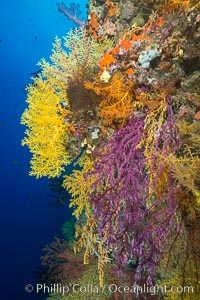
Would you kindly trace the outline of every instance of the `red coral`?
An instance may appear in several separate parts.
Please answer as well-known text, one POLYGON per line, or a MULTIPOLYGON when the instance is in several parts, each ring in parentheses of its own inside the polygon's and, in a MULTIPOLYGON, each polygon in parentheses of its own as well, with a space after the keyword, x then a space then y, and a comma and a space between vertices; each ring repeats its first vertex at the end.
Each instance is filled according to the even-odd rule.
POLYGON ((74 254, 72 247, 70 244, 63 241, 56 236, 54 240, 51 244, 46 246, 43 250, 47 253, 41 257, 42 263, 46 270, 46 271, 42 277, 42 281, 46 283, 59 283, 64 284, 70 281, 77 280, 81 275, 87 268, 87 266, 83 264, 82 255, 78 254, 74 254))

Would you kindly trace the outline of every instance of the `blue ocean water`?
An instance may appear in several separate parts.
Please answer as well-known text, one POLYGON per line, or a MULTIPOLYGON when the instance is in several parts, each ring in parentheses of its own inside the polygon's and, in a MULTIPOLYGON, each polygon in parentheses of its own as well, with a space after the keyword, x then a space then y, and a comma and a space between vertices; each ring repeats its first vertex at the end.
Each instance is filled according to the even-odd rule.
MULTIPOLYGON (((70 216, 70 212, 67 206, 63 208, 48 208, 49 181, 45 179, 36 180, 35 178, 28 176, 30 155, 28 149, 20 146, 24 133, 25 127, 20 124, 20 117, 26 106, 25 101, 26 97, 25 86, 30 83, 31 73, 38 72, 37 62, 42 58, 48 58, 51 53, 52 44, 56 35, 62 37, 67 31, 77 26, 57 10, 56 1, 41 0, 39 1, 27 0, 15 1, 2 1, 0 13, 0 59, 1 63, 0 88, 0 133, 1 139, 0 172, 0 197, 1 201, 0 218, 0 264, 1 268, 0 285, 0 299, 8 300, 13 299, 19 300, 28 299, 43 299, 34 292, 27 294, 24 288, 26 284, 35 284, 37 280, 32 273, 40 267, 40 256, 45 245, 51 242, 56 234, 60 233, 61 226, 70 216)), ((86 0, 80 0, 81 16, 82 20, 86 20, 86 0)), ((73 1, 65 1, 66 7, 73 1)))

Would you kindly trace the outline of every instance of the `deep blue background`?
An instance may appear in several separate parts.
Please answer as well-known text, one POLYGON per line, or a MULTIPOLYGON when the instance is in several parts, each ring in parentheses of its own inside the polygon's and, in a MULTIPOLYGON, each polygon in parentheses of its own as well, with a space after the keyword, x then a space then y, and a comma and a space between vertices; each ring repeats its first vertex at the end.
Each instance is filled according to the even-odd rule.
MULTIPOLYGON (((29 283, 34 285, 36 281, 32 273, 40 266, 41 251, 44 246, 52 241, 55 235, 60 233, 61 226, 69 217, 70 212, 67 207, 58 209, 48 207, 48 179, 38 179, 28 176, 30 155, 28 149, 21 146, 21 141, 25 127, 20 125, 20 117, 26 106, 25 100, 26 96, 24 89, 27 84, 31 82, 30 77, 32 72, 36 72, 38 68, 35 64, 43 57, 48 58, 51 53, 52 44, 56 35, 60 37, 76 25, 57 10, 56 1, 42 0, 35 1, 31 0, 12 1, 2 1, 0 11, 0 123, 1 150, 0 161, 0 198, 1 202, 0 225, 0 264, 1 268, 0 285, 0 299, 11 300, 38 299, 36 293, 27 294, 24 290, 24 286, 29 283)), ((86 20, 86 0, 80 0, 82 12, 81 17, 86 20)), ((64 3, 69 7, 71 0, 64 3)))

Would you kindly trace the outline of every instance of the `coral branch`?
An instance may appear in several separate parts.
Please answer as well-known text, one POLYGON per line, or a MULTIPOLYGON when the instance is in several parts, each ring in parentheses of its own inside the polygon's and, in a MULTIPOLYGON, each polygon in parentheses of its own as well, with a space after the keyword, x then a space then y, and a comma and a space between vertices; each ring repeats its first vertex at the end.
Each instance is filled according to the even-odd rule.
MULTIPOLYGON (((70 8, 66 7, 65 3, 63 2, 61 3, 57 3, 58 11, 62 13, 76 24, 81 26, 84 27, 86 26, 87 22, 80 20, 76 15, 77 6, 76 8, 76 5, 72 11, 70 8)), ((69 4, 72 6, 72 3, 69 4)))

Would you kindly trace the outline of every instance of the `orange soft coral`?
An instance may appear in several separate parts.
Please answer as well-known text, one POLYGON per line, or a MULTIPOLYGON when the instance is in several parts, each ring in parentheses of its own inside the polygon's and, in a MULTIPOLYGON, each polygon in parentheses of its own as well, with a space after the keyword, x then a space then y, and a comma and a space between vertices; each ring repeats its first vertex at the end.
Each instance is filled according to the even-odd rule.
POLYGON ((97 39, 98 37, 97 33, 99 25, 98 18, 97 19, 97 14, 94 13, 90 14, 89 12, 89 16, 90 18, 89 22, 88 26, 89 24, 88 32, 93 38, 97 39))

